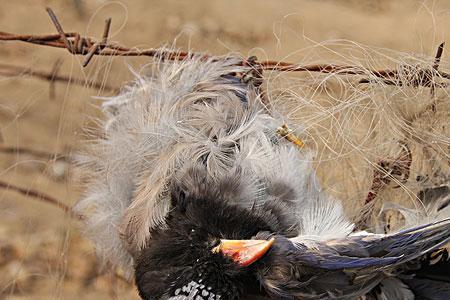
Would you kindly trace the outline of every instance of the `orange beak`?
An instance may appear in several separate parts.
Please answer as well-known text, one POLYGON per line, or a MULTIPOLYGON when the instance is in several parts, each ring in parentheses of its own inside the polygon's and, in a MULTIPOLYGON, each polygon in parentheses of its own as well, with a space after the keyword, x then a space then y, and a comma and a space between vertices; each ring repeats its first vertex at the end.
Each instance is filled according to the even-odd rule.
POLYGON ((217 253, 221 253, 229 257, 241 266, 248 266, 261 258, 270 248, 274 242, 274 238, 267 240, 230 240, 222 239, 220 244, 213 249, 213 252, 217 253))

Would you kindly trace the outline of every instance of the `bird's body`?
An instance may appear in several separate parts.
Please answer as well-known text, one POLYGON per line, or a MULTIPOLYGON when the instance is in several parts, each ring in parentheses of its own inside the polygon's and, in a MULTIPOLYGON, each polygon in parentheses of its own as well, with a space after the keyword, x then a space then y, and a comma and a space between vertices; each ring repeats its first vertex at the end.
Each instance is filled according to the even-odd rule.
POLYGON ((338 290, 354 299, 364 294, 389 277, 384 270, 387 265, 399 265, 422 256, 447 239, 441 231, 450 227, 448 221, 441 224, 440 231, 432 231, 433 226, 422 229, 421 233, 430 235, 429 244, 418 252, 409 249, 422 237, 408 232, 409 256, 399 257, 400 246, 396 243, 406 236, 405 232, 387 238, 351 236, 354 226, 345 215, 340 202, 321 191, 311 163, 313 153, 278 135, 276 130, 288 121, 284 115, 262 101, 259 85, 246 75, 253 69, 234 57, 215 59, 194 58, 175 62, 156 61, 151 76, 139 76, 133 86, 103 104, 108 118, 104 123, 104 137, 97 140, 83 162, 92 176, 85 196, 77 207, 88 215, 87 228, 101 254, 114 264, 136 274, 136 282, 143 299, 238 299, 256 289, 256 293, 273 295, 291 297, 304 288, 312 295, 330 296, 338 290), (273 249, 260 258, 267 250, 259 251, 258 261, 245 268, 217 250, 221 240, 250 240, 260 236, 276 236, 273 249), (349 268, 364 272, 377 269, 352 282, 343 270, 349 268), (302 281, 302 274, 314 273, 318 270, 327 270, 318 279, 302 281), (275 264, 289 260, 287 253, 292 254, 294 267, 283 270, 275 264), (383 241, 392 251, 387 256, 375 246, 383 241), (285 274, 293 271, 293 279, 284 286, 285 274), (315 260, 315 264, 305 265, 300 260, 305 258, 315 260), (279 292, 275 285, 281 283, 286 291, 279 292))
MULTIPOLYGON (((287 121, 273 109, 264 106, 251 82, 244 84, 238 79, 230 79, 230 74, 240 74, 250 71, 250 67, 239 66, 238 58, 228 58, 216 61, 196 58, 180 62, 156 62, 153 77, 140 77, 120 95, 110 99, 103 104, 108 119, 104 124, 104 138, 97 140, 95 145, 90 145, 91 154, 86 156, 83 162, 93 174, 85 196, 77 206, 83 210, 94 209, 89 219, 91 232, 100 251, 112 261, 127 268, 132 268, 132 255, 144 247, 151 238, 150 231, 163 225, 170 208, 169 186, 173 180, 179 180, 191 168, 205 169, 206 185, 215 185, 232 202, 244 208, 260 207, 268 203, 275 206, 270 208, 281 213, 289 206, 289 214, 282 219, 294 229, 300 222, 294 212, 301 206, 303 211, 312 198, 325 197, 317 193, 319 189, 311 165, 311 152, 299 151, 296 145, 276 135, 277 128, 287 121), (280 199, 283 201, 268 201, 272 199, 280 199)), ((198 187, 189 182, 185 181, 190 194, 197 194, 198 187)), ((333 213, 340 212, 337 201, 328 211, 333 213)))

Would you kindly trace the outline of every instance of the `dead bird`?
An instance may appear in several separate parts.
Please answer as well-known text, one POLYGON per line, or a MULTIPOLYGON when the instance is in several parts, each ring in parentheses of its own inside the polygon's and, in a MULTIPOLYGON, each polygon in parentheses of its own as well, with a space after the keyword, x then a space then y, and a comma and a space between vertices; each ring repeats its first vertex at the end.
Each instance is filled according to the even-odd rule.
MULTIPOLYGON (((94 139, 85 156, 79 159, 89 176, 87 190, 76 208, 87 216, 86 229, 101 255, 109 262, 134 275, 140 295, 145 299, 240 299, 255 294, 259 297, 274 295, 261 274, 261 268, 271 268, 270 258, 275 252, 270 238, 254 242, 259 235, 267 233, 285 239, 301 236, 317 237, 322 241, 348 239, 354 227, 345 215, 341 203, 322 191, 312 167, 314 152, 299 148, 298 137, 303 135, 302 128, 291 126, 287 117, 262 99, 259 79, 251 76, 253 68, 237 57, 209 58, 194 55, 188 59, 174 62, 159 60, 151 65, 151 73, 136 74, 137 80, 118 96, 105 100, 103 107, 106 115, 101 138, 94 139), (280 129, 294 128, 280 136, 280 129)), ((437 245, 440 241, 433 230, 431 236, 437 245)), ((412 244, 420 237, 411 235, 412 244)))
MULTIPOLYGON (((300 221, 294 212, 309 201, 309 195, 318 192, 311 163, 312 155, 309 151, 299 152, 297 146, 286 139, 277 135, 277 129, 287 122, 282 114, 262 102, 257 79, 253 80, 247 75, 253 71, 251 66, 243 66, 241 58, 231 57, 206 59, 194 56, 188 60, 173 62, 159 60, 152 65, 151 75, 137 75, 137 80, 119 95, 105 101, 103 106, 106 116, 103 126, 103 136, 92 141, 86 154, 80 160, 90 178, 85 195, 78 204, 78 210, 88 216, 85 229, 95 244, 100 255, 112 264, 121 267, 130 275, 143 268, 138 264, 146 262, 142 255, 155 244, 155 239, 168 233, 166 229, 175 211, 172 187, 181 188, 191 201, 202 201, 205 191, 217 193, 211 199, 220 198, 221 202, 247 212, 255 209, 266 210, 272 220, 265 220, 264 230, 274 229, 273 223, 279 228, 275 232, 288 236, 295 236, 300 221)), ((217 224, 215 231, 228 233, 214 236, 214 240, 232 237, 230 231, 220 227, 230 224, 217 224)), ((233 227, 234 232, 250 232, 254 235, 261 226, 257 224, 252 229, 233 227)), ((234 234, 235 238, 250 239, 250 234, 234 234)), ((220 211, 209 210, 214 215, 220 211)), ((145 285, 143 281, 137 279, 140 285, 145 285)), ((208 237, 201 237, 204 242, 208 237)), ((188 264, 181 267, 192 267, 188 264)))
MULTIPOLYGON (((191 170, 172 189, 172 210, 166 219, 166 228, 157 230, 152 235, 152 241, 141 253, 136 262, 136 283, 143 299, 244 299, 269 296, 274 299, 352 299, 378 292, 377 288, 382 288, 384 295, 391 295, 387 299, 412 299, 421 292, 416 286, 421 275, 432 275, 432 271, 414 267, 419 260, 424 261, 436 249, 441 249, 450 239, 450 219, 411 228, 390 234, 350 233, 347 237, 339 238, 315 236, 305 226, 301 226, 302 234, 288 239, 289 225, 283 222, 283 216, 269 206, 250 209, 244 209, 222 197, 222 192, 207 184, 201 170, 191 170), (192 184, 198 187, 197 194, 189 194, 185 188, 192 184), (387 287, 393 293, 387 294, 387 287)), ((440 294, 449 296, 450 291, 445 284, 440 284, 440 294)), ((430 280, 429 288, 434 287, 440 282, 430 280)), ((223 182, 223 186, 229 187, 229 182, 223 182)), ((428 299, 445 299, 436 296, 428 299)), ((317 216, 329 217, 326 213, 317 216)), ((327 236, 325 231, 321 236, 327 236)))

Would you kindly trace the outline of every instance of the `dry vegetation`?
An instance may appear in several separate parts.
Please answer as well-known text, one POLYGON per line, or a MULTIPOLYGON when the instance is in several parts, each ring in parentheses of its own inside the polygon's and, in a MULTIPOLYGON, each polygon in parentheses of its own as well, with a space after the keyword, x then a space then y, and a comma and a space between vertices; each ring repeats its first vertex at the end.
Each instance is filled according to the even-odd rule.
MULTIPOLYGON (((349 64, 376 69, 396 68, 414 65, 431 66, 437 46, 443 41, 450 42, 450 1, 371 0, 301 1, 195 1, 76 1, 25 1, 4 1, 0 6, 0 31, 20 33, 50 33, 55 31, 45 11, 45 6, 52 6, 67 31, 77 31, 100 39, 105 17, 112 17, 111 39, 126 45, 142 48, 155 47, 177 40, 177 47, 216 54, 235 51, 245 56, 256 55, 261 59, 277 59, 301 63, 330 63, 349 64)), ((318 150, 317 169, 326 190, 344 201, 349 214, 357 219, 371 185, 374 171, 381 159, 390 163, 400 156, 405 142, 413 155, 409 178, 394 177, 389 186, 379 193, 375 202, 375 214, 383 202, 392 201, 412 206, 419 205, 414 196, 422 188, 447 182, 450 175, 450 128, 450 99, 447 88, 437 88, 433 97, 429 87, 387 85, 386 82, 358 83, 369 76, 303 75, 268 72, 266 87, 275 104, 289 112, 289 117, 304 130, 302 136, 307 146, 318 150), (436 102, 436 113, 430 108, 436 102)), ((119 87, 133 78, 128 66, 137 68, 152 59, 148 58, 95 57, 86 69, 81 67, 82 58, 70 55, 67 51, 20 43, 2 43, 0 47, 0 160, 0 180, 25 188, 41 191, 70 205, 75 203, 81 191, 69 160, 55 159, 58 154, 70 156, 84 143, 83 129, 96 127, 91 118, 100 116, 96 106, 101 101, 92 96, 107 96, 115 93, 109 89, 88 87, 92 80, 108 87, 119 87), (12 76, 1 65, 11 64, 51 73, 57 61, 60 65, 58 74, 65 74, 74 81, 51 84, 47 81, 27 76, 28 71, 12 76), (31 149, 35 152, 4 151, 6 147, 31 149)), ((0 190, 0 299, 137 299, 134 287, 108 272, 102 272, 91 246, 79 233, 79 223, 54 206, 36 200, 7 188, 0 190)), ((447 70, 448 55, 445 50, 440 69, 447 70)), ((406 80, 410 73, 406 72, 402 78, 406 80)))

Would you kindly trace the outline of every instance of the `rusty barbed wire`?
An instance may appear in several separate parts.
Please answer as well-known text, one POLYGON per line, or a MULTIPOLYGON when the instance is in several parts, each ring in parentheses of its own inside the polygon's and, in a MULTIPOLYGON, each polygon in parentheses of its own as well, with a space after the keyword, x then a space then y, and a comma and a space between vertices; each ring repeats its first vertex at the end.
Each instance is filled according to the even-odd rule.
MULTIPOLYGON (((108 41, 108 37, 111 24, 111 18, 106 19, 102 39, 100 42, 90 37, 84 37, 75 32, 65 32, 62 27, 56 15, 51 8, 46 8, 47 11, 58 33, 56 34, 37 35, 17 34, 9 33, 0 31, 0 41, 19 41, 53 47, 67 49, 72 55, 84 55, 85 59, 82 64, 85 68, 89 63, 94 55, 105 56, 141 56, 160 57, 167 60, 184 60, 199 54, 182 51, 176 51, 153 48, 145 49, 129 48, 108 41)), ((280 61, 259 61, 252 62, 252 66, 261 70, 287 72, 308 72, 331 73, 339 75, 350 75, 373 76, 372 80, 365 78, 360 80, 360 83, 371 83, 378 80, 387 85, 398 85, 423 86, 430 87, 433 95, 435 87, 443 87, 448 85, 433 82, 436 76, 442 79, 450 79, 450 74, 438 70, 439 63, 443 52, 444 42, 439 47, 434 64, 429 69, 393 70, 369 70, 359 66, 326 64, 302 65, 280 61), (415 74, 414 78, 407 78, 406 83, 404 78, 400 77, 401 71, 415 74)), ((204 59, 215 57, 208 54, 200 54, 204 59)), ((241 65, 248 65, 247 60, 243 59, 241 65)))
POLYGON ((72 159, 67 155, 60 153, 55 153, 24 147, 19 147, 11 146, 0 144, 0 153, 15 155, 29 155, 42 159, 52 161, 61 160, 70 162, 72 159))
MULTIPOLYGON (((87 87, 102 90, 116 92, 120 89, 108 85, 104 83, 94 82, 96 81, 90 81, 65 75, 59 75, 58 71, 61 64, 57 61, 53 67, 52 71, 48 72, 40 70, 36 70, 32 68, 13 65, 2 63, 0 63, 0 76, 5 76, 10 77, 27 75, 39 79, 47 81, 51 83, 58 82, 69 83, 87 87)), ((52 91, 49 93, 52 94, 52 91)))
MULTIPOLYGON (((23 188, 7 182, 0 180, 0 189, 8 191, 12 191, 23 195, 27 197, 34 198, 39 201, 47 203, 56 207, 62 210, 62 211, 78 221, 84 221, 87 216, 80 214, 73 210, 73 208, 64 203, 60 200, 54 197, 37 190, 27 188, 23 188)), ((127 284, 131 284, 131 281, 125 277, 115 268, 108 268, 111 272, 111 276, 127 284)), ((103 274, 99 274, 100 276, 103 274)))
POLYGON ((10 190, 21 194, 27 197, 35 198, 40 201, 48 203, 61 209, 66 213, 75 218, 79 220, 84 220, 86 217, 76 212, 69 206, 65 204, 59 200, 53 197, 42 192, 27 188, 23 188, 10 183, 5 182, 0 180, 0 189, 10 190))
MULTIPOLYGON (((327 74, 371 76, 373 78, 361 78, 358 83, 365 83, 382 82, 383 84, 401 86, 405 85, 416 87, 420 86, 429 87, 431 95, 434 99, 436 88, 447 87, 448 84, 435 82, 436 77, 450 80, 450 74, 439 70, 439 66, 443 52, 445 43, 441 43, 438 47, 434 62, 429 68, 422 68, 418 66, 401 66, 396 70, 369 70, 360 66, 328 64, 301 65, 287 62, 270 60, 264 61, 258 61, 253 57, 241 60, 241 65, 248 66, 262 76, 262 71, 299 72, 323 73, 327 74)), ((144 49, 130 48, 108 41, 108 37, 111 25, 111 18, 106 19, 102 37, 100 42, 90 37, 84 37, 76 32, 65 32, 52 8, 46 8, 48 13, 58 33, 42 35, 16 34, 0 31, 0 41, 17 41, 65 49, 74 55, 81 55, 86 56, 82 64, 85 68, 94 56, 141 56, 158 57, 168 60, 183 60, 199 55, 205 59, 213 58, 220 59, 220 57, 205 54, 154 48, 144 49)), ((365 200, 365 204, 370 204, 381 190, 395 177, 401 168, 404 173, 409 174, 409 169, 411 162, 411 154, 407 145, 402 143, 403 149, 401 159, 395 160, 394 169, 389 172, 384 169, 383 165, 384 161, 379 162, 374 174, 372 186, 365 200)), ((435 100, 432 105, 432 111, 436 111, 435 100)))
POLYGON ((166 59, 172 60, 183 59, 191 55, 187 52, 175 51, 163 51, 160 49, 132 49, 113 43, 106 42, 109 33, 109 29, 111 25, 111 19, 106 20, 102 43, 95 41, 95 39, 88 37, 84 37, 78 33, 74 32, 65 33, 60 22, 51 8, 46 8, 47 11, 54 25, 58 32, 57 34, 35 35, 23 34, 15 34, 0 31, 0 41, 20 41, 35 44, 67 49, 71 54, 78 55, 88 55, 83 64, 86 67, 90 60, 89 57, 94 55, 109 56, 152 56, 150 57, 162 56, 166 59))

